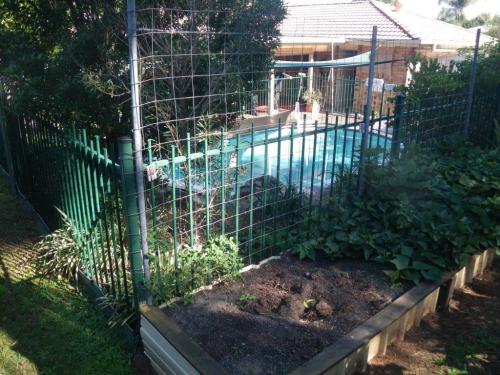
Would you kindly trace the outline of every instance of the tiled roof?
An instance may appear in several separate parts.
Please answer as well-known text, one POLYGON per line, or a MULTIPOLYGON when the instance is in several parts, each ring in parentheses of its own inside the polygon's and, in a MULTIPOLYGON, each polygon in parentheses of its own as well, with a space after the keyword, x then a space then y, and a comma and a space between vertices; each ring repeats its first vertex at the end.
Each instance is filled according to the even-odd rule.
MULTIPOLYGON (((378 8, 415 38, 419 39, 422 44, 433 44, 445 46, 455 46, 459 47, 466 46, 474 46, 476 37, 476 29, 470 30, 459 26, 435 19, 425 17, 402 10, 398 12, 394 11, 392 7, 386 4, 376 1, 369 1, 378 8)), ((482 43, 491 41, 493 39, 486 35, 481 35, 482 43)))
POLYGON ((340 42, 344 40, 370 40, 373 25, 378 26, 378 40, 408 42, 418 44, 438 44, 452 46, 466 46, 473 45, 475 40, 475 33, 461 27, 410 13, 404 11, 396 12, 388 5, 374 0, 287 0, 287 19, 281 24, 282 44, 303 43, 319 43, 340 42))

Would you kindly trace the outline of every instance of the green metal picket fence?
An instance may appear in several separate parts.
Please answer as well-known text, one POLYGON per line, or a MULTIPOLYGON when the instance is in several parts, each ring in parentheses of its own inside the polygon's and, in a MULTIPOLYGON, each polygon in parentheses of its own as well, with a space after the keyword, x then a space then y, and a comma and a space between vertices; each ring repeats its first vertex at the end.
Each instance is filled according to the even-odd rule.
MULTIPOLYGON (((39 119, 30 119, 7 112, 4 136, 10 145, 14 179, 18 187, 53 230, 62 225, 58 208, 65 212, 76 229, 83 263, 83 272, 105 292, 132 303, 132 299, 147 290, 153 291, 157 303, 184 294, 208 283, 218 275, 220 264, 212 258, 193 263, 192 254, 205 254, 202 250, 215 241, 228 247, 226 238, 231 238, 245 264, 252 264, 290 248, 297 237, 310 236, 312 219, 334 199, 339 189, 355 190, 359 177, 362 131, 365 121, 364 114, 356 112, 342 115, 326 115, 321 122, 312 122, 305 117, 300 121, 225 131, 189 137, 174 143, 147 141, 145 164, 146 210, 150 264, 152 269, 151 284, 145 275, 141 251, 139 222, 131 143, 122 143, 122 166, 115 163, 97 136, 89 140, 85 131, 66 129, 39 119)), ((374 110, 370 115, 367 146, 371 162, 384 165, 396 158, 412 144, 434 144, 463 133, 466 96, 462 94, 427 98, 419 103, 406 103, 403 96, 396 97, 394 105, 382 116, 374 110)), ((475 97, 469 139, 485 144, 493 138, 494 119, 500 116, 499 98, 475 97)))
POLYGON ((131 279, 127 254, 127 245, 122 205, 120 166, 110 158, 107 148, 102 147, 100 137, 88 138, 85 130, 63 129, 57 124, 53 124, 40 119, 32 119, 7 112, 6 121, 7 136, 12 154, 13 172, 17 188, 30 202, 51 229, 57 229, 63 224, 59 210, 63 211, 67 216, 76 233, 76 240, 81 250, 82 272, 104 292, 129 302, 132 294, 130 289, 131 279))
MULTIPOLYGON (((5 142, 4 127, 0 127, 0 168, 2 168, 5 172, 8 169, 5 154, 6 150, 5 149, 5 142)), ((3 121, 1 118, 0 121, 3 121)), ((1 113, 0 115, 1 117, 1 113)))
MULTIPOLYGON (((290 248, 298 237, 305 238, 311 233, 310 220, 327 206, 330 199, 334 200, 339 188, 355 191, 358 182, 361 145, 361 132, 364 122, 363 114, 355 112, 352 116, 327 115, 321 123, 304 120, 299 122, 239 130, 186 138, 175 143, 148 141, 145 160, 148 179, 146 192, 149 250, 152 254, 152 285, 158 302, 193 290, 210 282, 212 277, 202 277, 192 264, 192 253, 204 254, 203 249, 215 239, 233 238, 239 249, 239 254, 245 264, 252 264, 290 248)), ((418 106, 405 102, 404 97, 396 96, 394 105, 382 116, 372 111, 368 136, 368 151, 371 162, 383 165, 397 158, 412 144, 437 144, 463 133, 466 94, 443 97, 427 98, 418 106)), ((471 129, 477 133, 479 125, 491 129, 490 125, 481 125, 481 116, 491 117, 491 107, 481 109, 481 100, 477 98, 471 129)), ((212 275, 216 266, 206 259, 203 274, 212 275)))
MULTIPOLYGON (((196 272, 189 272, 191 259, 186 254, 203 247, 213 239, 230 236, 238 244, 241 257, 245 264, 251 264, 288 249, 297 233, 308 233, 308 226, 316 212, 324 208, 335 193, 336 183, 355 187, 361 144, 361 127, 364 121, 362 114, 356 113, 352 116, 329 116, 321 123, 304 120, 300 123, 284 124, 278 123, 273 127, 257 128, 253 125, 250 132, 237 130, 182 140, 176 144, 158 144, 152 140, 148 141, 147 168, 149 180, 146 193, 150 252, 154 252, 153 281, 168 291, 157 298, 161 301, 203 285, 196 272)), ((373 157, 381 166, 389 161, 392 141, 392 125, 395 119, 393 114, 371 118, 368 144, 373 157)))

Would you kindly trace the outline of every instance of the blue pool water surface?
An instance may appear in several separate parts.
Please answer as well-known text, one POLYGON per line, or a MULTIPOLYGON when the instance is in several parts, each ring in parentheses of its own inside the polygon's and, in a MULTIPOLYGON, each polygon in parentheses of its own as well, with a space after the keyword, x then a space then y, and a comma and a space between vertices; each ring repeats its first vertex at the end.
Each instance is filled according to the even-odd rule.
MULTIPOLYGON (((267 143, 265 130, 254 132, 254 141, 253 162, 253 173, 251 169, 252 151, 251 144, 252 134, 245 134, 240 136, 240 164, 244 169, 242 182, 247 181, 253 177, 268 175, 279 178, 280 182, 286 185, 290 182, 299 187, 302 174, 302 184, 305 189, 311 186, 316 187, 321 185, 323 172, 324 174, 323 183, 326 187, 331 181, 332 172, 338 175, 342 169, 346 172, 350 171, 353 153, 356 162, 359 158, 359 151, 361 144, 361 135, 359 131, 339 129, 335 131, 333 127, 329 127, 325 135, 325 130, 319 127, 315 137, 314 126, 307 127, 303 136, 304 127, 293 128, 293 140, 289 139, 292 131, 290 127, 282 127, 280 136, 278 128, 267 129, 267 143), (280 137, 281 142, 277 142, 280 137)), ((391 140, 382 135, 372 134, 369 138, 369 148, 384 148, 389 151, 391 145, 391 140)), ((229 146, 236 146, 236 138, 228 139, 229 146)), ((380 150, 380 162, 384 151, 380 150)))

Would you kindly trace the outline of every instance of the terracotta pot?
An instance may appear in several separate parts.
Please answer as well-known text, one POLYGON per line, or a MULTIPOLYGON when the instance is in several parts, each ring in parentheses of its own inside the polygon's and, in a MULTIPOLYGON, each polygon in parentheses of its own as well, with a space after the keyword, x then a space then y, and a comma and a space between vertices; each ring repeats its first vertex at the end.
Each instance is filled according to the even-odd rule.
POLYGON ((313 107, 313 103, 306 103, 306 109, 305 111, 310 113, 311 112, 312 112, 313 107))

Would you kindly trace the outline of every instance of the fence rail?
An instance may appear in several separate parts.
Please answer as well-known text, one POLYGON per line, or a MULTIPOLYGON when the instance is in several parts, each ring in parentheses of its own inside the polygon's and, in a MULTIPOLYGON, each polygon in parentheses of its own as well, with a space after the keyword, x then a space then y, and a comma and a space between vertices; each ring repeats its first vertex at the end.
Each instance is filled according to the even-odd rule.
POLYGON ((58 210, 62 210, 67 216, 76 233, 76 240, 81 252, 82 270, 87 277, 95 282, 105 293, 109 293, 118 298, 123 298, 128 302, 130 298, 130 276, 122 204, 120 166, 110 158, 107 148, 102 147, 99 137, 88 139, 86 132, 73 129, 62 129, 58 124, 52 124, 41 119, 34 119, 16 115, 7 111, 6 116, 6 136, 10 145, 14 176, 17 188, 30 202, 51 229, 56 229, 64 225, 58 210))

